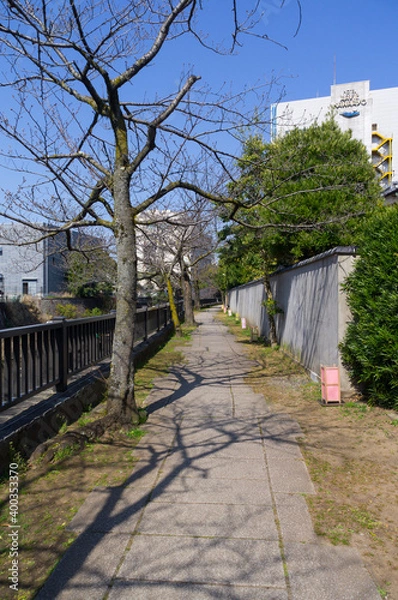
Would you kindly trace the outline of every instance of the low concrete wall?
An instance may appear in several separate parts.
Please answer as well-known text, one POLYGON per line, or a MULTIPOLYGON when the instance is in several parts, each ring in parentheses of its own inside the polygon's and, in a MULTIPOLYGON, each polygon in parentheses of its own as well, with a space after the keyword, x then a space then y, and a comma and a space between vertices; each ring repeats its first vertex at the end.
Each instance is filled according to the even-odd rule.
MULTIPOLYGON (((56 435, 64 422, 74 423, 89 406, 93 408, 103 400, 107 385, 107 380, 111 363, 107 362, 93 368, 88 373, 79 376, 73 383, 69 384, 66 392, 50 394, 46 391, 40 395, 37 402, 8 421, 0 427, 0 473, 5 472, 10 462, 14 460, 15 453, 19 453, 24 459, 28 459, 38 445, 56 435)), ((134 363, 145 361, 154 351, 168 340, 174 329, 172 323, 170 325, 151 337, 146 341, 136 347, 134 354, 134 363)), ((28 404, 29 399, 15 406, 21 407, 28 404)))
MULTIPOLYGON (((348 274, 352 271, 355 259, 355 249, 351 247, 339 247, 277 272, 271 276, 271 284, 274 296, 278 306, 283 312, 276 317, 277 334, 280 345, 290 354, 309 370, 313 378, 319 378, 321 365, 331 366, 336 365, 340 367, 341 390, 343 394, 350 394, 352 390, 348 376, 342 364, 338 345, 343 340, 349 316, 345 295, 341 287, 348 274)), ((263 281, 259 280, 230 290, 228 299, 231 310, 246 318, 249 324, 258 327, 261 335, 268 337, 268 320, 263 303, 265 296, 263 281)))
POLYGON ((265 294, 263 280, 257 280, 233 289, 228 292, 228 305, 233 312, 238 314, 242 317, 245 317, 250 325, 258 327, 260 334, 265 337, 268 337, 268 323, 266 311, 263 305, 265 298, 265 294))

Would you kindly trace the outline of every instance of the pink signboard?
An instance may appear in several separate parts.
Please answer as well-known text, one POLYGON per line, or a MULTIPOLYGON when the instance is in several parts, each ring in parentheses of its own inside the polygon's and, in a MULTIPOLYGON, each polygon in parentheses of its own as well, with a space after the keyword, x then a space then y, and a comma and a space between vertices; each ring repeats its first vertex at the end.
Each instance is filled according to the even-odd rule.
POLYGON ((340 403, 341 401, 340 389, 339 370, 336 366, 331 367, 321 366, 321 389, 322 399, 324 403, 340 403))

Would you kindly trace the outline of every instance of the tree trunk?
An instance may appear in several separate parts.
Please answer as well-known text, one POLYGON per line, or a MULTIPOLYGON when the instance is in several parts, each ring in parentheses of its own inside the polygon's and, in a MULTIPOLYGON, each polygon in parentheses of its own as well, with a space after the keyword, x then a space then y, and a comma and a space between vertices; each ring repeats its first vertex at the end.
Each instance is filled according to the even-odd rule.
POLYGON ((171 281, 168 275, 166 279, 168 294, 168 296, 172 319, 177 335, 181 335, 181 324, 179 319, 174 297, 171 281))
POLYGON ((116 319, 111 370, 108 391, 108 414, 112 415, 120 425, 130 425, 139 421, 138 410, 134 395, 134 377, 133 354, 134 335, 136 312, 137 278, 137 268, 135 227, 131 212, 129 197, 129 177, 121 172, 118 177, 115 176, 115 231, 117 258, 116 311, 116 319))
POLYGON ((273 297, 272 289, 268 275, 266 275, 264 279, 264 285, 266 297, 266 308, 269 326, 269 338, 271 346, 274 347, 278 345, 275 317, 275 301, 273 297))
POLYGON ((198 270, 197 266, 194 266, 193 269, 193 292, 194 306, 196 310, 200 310, 200 291, 198 275, 198 270))
POLYGON ((194 326, 195 324, 193 308, 192 287, 187 267, 184 265, 182 265, 182 287, 184 303, 185 323, 190 326, 194 326))

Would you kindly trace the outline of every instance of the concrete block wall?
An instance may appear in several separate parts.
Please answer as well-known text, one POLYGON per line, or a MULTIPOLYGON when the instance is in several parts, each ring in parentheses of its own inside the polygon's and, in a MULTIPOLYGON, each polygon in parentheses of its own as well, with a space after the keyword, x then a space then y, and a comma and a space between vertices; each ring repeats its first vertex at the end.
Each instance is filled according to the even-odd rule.
POLYGON ((257 280, 233 289, 228 292, 228 300, 229 306, 233 312, 238 314, 242 317, 245 317, 250 325, 258 327, 259 331, 263 337, 267 337, 268 333, 268 322, 266 312, 262 303, 265 299, 264 285, 262 280, 257 280))
MULTIPOLYGON (((349 319, 349 312, 342 284, 353 267, 355 259, 355 249, 351 247, 339 247, 277 272, 271 276, 271 284, 276 302, 283 312, 276 317, 277 333, 280 345, 306 368, 314 379, 319 379, 321 365, 332 366, 339 365, 342 394, 350 394, 352 390, 348 376, 341 362, 338 345, 343 340, 347 323, 349 319)), ((264 337, 268 336, 268 322, 265 308, 262 304, 265 298, 263 282, 260 280, 229 290, 229 303, 231 310, 246 318, 250 325, 257 326, 264 337)))

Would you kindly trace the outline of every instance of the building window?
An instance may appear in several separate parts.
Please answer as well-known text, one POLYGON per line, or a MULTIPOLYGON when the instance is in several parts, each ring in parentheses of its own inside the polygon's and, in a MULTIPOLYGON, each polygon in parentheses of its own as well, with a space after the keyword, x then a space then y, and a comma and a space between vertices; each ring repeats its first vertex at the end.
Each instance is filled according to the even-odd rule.
POLYGON ((378 128, 377 123, 373 123, 372 126, 372 131, 377 131, 378 128))
POLYGON ((37 293, 37 279, 24 279, 26 280, 22 280, 22 294, 25 295, 36 295, 37 293))

